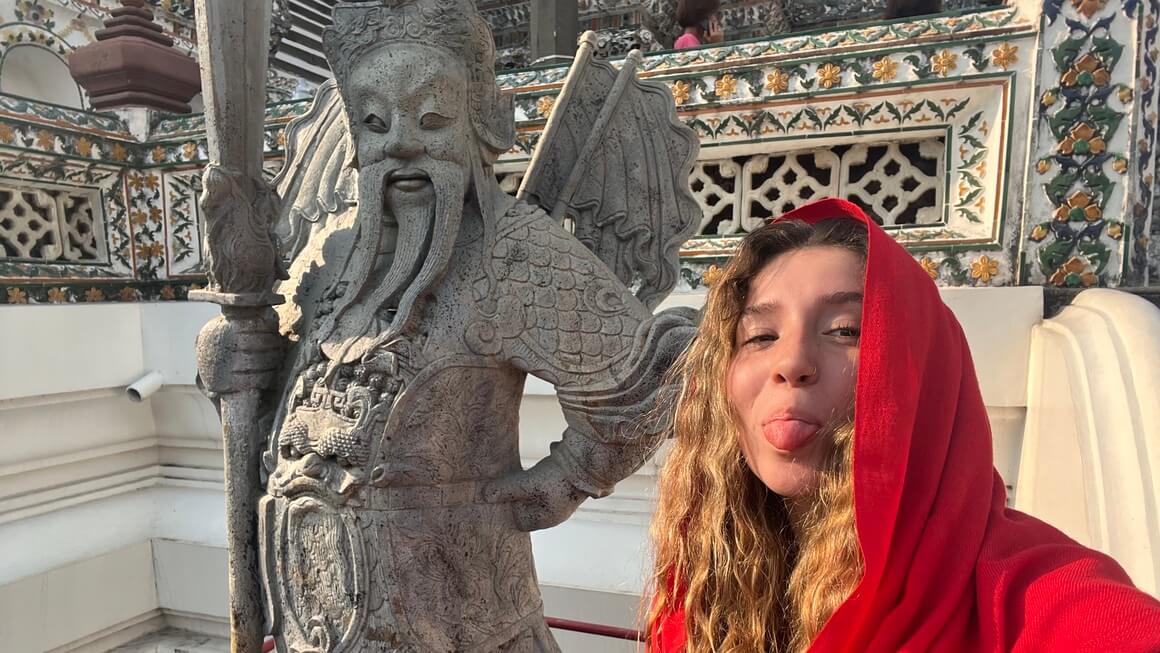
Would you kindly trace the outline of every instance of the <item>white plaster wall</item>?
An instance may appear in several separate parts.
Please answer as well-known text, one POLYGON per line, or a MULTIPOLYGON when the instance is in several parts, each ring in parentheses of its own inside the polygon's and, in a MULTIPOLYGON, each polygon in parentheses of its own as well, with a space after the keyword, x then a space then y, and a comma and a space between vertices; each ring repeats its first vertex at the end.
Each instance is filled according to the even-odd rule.
POLYGON ((3 58, 3 64, 0 70, 0 93, 15 95, 43 102, 79 109, 84 109, 84 104, 81 89, 73 79, 65 61, 56 54, 39 45, 19 45, 11 48, 3 58))
MULTIPOLYGON (((219 425, 212 407, 194 388, 193 338, 202 324, 217 313, 216 307, 191 303, 0 307, 0 342, 21 344, 6 348, 0 381, 0 641, 21 641, 16 651, 48 650, 65 642, 68 650, 88 650, 167 622, 221 635, 225 624, 224 523, 219 425), (108 555, 132 566, 131 557, 144 557, 153 571, 145 591, 133 583, 107 583, 103 603, 129 607, 113 609, 106 605, 69 628, 58 628, 51 643, 33 632, 53 610, 54 601, 20 601, 31 587, 42 587, 63 570, 103 563, 108 555), (167 384, 154 396, 136 405, 125 398, 122 387, 149 370, 160 370, 167 384)), ((626 626, 637 625, 639 598, 648 569, 647 526, 652 507, 656 465, 649 463, 608 498, 586 502, 566 524, 533 535, 538 571, 549 615, 626 626)), ((1034 328, 1041 320, 1042 293, 1038 288, 945 291, 943 296, 961 321, 972 347, 994 431, 998 466, 1010 485, 1015 485, 1027 412, 1028 362, 1034 328)), ((528 385, 521 415, 521 444, 525 465, 533 464, 563 432, 565 422, 549 385, 533 380, 528 385)), ((575 651, 597 650, 584 637, 563 635, 575 651)), ((679 295, 666 304, 700 305, 703 295, 679 295)), ((76 584, 103 582, 100 574, 77 572, 76 584)))

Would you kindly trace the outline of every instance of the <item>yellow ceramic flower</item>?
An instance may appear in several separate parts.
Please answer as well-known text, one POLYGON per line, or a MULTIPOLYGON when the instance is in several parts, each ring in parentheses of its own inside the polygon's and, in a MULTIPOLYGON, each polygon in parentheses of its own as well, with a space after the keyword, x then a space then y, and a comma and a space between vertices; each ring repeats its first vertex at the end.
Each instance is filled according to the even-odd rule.
POLYGON ((1128 163, 1127 159, 1121 157, 1117 157, 1113 163, 1113 168, 1115 172, 1122 174, 1126 173, 1128 169, 1128 163))
POLYGON ((11 144, 14 140, 15 137, 14 132, 10 126, 4 124, 0 124, 0 143, 11 144))
POLYGON ((128 151, 122 144, 114 144, 111 149, 110 156, 115 161, 122 162, 127 160, 128 156, 128 151))
POLYGON ((1106 6, 1108 0, 1071 0, 1072 6, 1081 14, 1089 19, 1106 6))
POLYGON ((874 62, 872 66, 872 74, 873 78, 880 81, 887 82, 894 80, 897 75, 898 63, 888 56, 885 56, 874 62))
POLYGON ((165 149, 161 146, 156 146, 151 153, 152 158, 155 163, 162 163, 165 159, 166 153, 165 149))
POLYGON ((817 79, 822 87, 828 89, 840 83, 842 72, 840 67, 832 63, 827 63, 818 69, 817 74, 817 79))
POLYGON ((27 294, 22 290, 18 288, 7 288, 7 299, 9 304, 28 304, 27 294))
POLYGON ((1033 228, 1030 238, 1033 242, 1040 242, 1048 236, 1049 230, 1042 225, 1038 225, 1033 228))
POLYGON ((948 50, 943 50, 932 58, 931 64, 932 70, 936 73, 945 77, 952 71, 957 70, 958 55, 948 50))
POLYGON ((1071 129, 1068 135, 1059 143, 1058 148, 1061 153, 1067 155, 1075 154, 1082 155, 1098 155, 1106 150, 1106 142, 1088 123, 1079 123, 1071 129))
POLYGON ((36 135, 36 143, 39 148, 49 150, 54 149, 55 143, 55 137, 52 133, 45 130, 39 130, 36 135))
POLYGON ((1126 104, 1132 101, 1133 97, 1133 90, 1129 87, 1123 85, 1118 92, 1118 97, 1121 102, 1126 104))
POLYGON ((99 302, 104 300, 104 293, 100 289, 94 288, 87 289, 84 294, 84 298, 86 302, 99 302))
POLYGON ((90 157, 93 149, 93 143, 85 137, 81 137, 74 144, 75 149, 78 154, 83 157, 90 157))
POLYGON ((67 294, 63 288, 52 288, 47 291, 48 298, 51 303, 58 304, 67 302, 67 294))
POLYGON ((722 272, 717 265, 713 264, 702 273, 701 280, 706 287, 711 287, 721 276, 722 272))
POLYGON ((776 68, 766 76, 766 81, 765 88, 772 93, 776 94, 784 92, 788 90, 790 78, 788 73, 786 73, 779 68, 776 68))
POLYGON ((1110 81, 1110 74, 1104 67, 1100 59, 1090 53, 1086 53, 1074 62, 1061 78, 1062 85, 1067 87, 1084 86, 1106 86, 1110 81))
POLYGON ((1107 235, 1116 240, 1122 239, 1123 235, 1123 224, 1118 222, 1113 222, 1108 226, 1107 235))
POLYGON ((1072 275, 1084 275, 1080 277, 1081 283, 1086 283, 1087 279, 1083 278, 1091 274, 1090 272, 1086 272, 1088 265, 1087 259, 1078 256, 1074 256, 1056 270, 1048 282, 1054 285, 1061 286, 1067 283, 1068 277, 1072 275))
POLYGON ((990 284, 991 280, 998 274, 999 265, 997 260, 993 259, 986 255, 982 255, 980 258, 971 264, 971 277, 979 281, 984 284, 990 284))
POLYGON ((677 80, 672 84, 671 89, 675 104, 677 105, 681 105, 688 101, 691 95, 691 85, 683 80, 677 80))
POLYGON ((146 224, 146 214, 142 211, 135 209, 129 212, 129 220, 131 224, 137 226, 146 224))
POLYGON ((149 174, 144 177, 144 183, 146 187, 150 190, 156 190, 160 184, 160 177, 154 174, 149 174))
POLYGON ((1054 219, 1059 222, 1080 221, 1095 222, 1103 216, 1100 208, 1087 193, 1078 190, 1067 199, 1065 205, 1058 207, 1054 214, 1054 219))
POLYGON ((727 73, 716 80, 714 86, 714 90, 718 99, 730 99, 737 93, 737 80, 731 74, 727 73))
POLYGON ((1049 107, 1054 105, 1057 100, 1057 97, 1055 93, 1051 91, 1047 91, 1042 95, 1041 99, 1041 103, 1045 106, 1049 107))
POLYGON ((920 265, 932 280, 937 279, 939 266, 935 261, 928 257, 924 257, 919 260, 920 265))
POLYGON ((193 142, 188 142, 183 145, 183 154, 184 158, 188 160, 196 158, 198 151, 198 147, 197 143, 193 142))
POLYGON ((1037 172, 1041 174, 1045 174, 1050 171, 1051 167, 1051 159, 1042 159, 1037 162, 1036 167, 1037 172))
POLYGON ((542 96, 537 99, 535 104, 538 115, 545 119, 549 118, 554 107, 555 99, 553 96, 542 96))
POLYGON ((992 52, 992 62, 999 67, 1006 70, 1018 61, 1018 46, 1014 46, 1008 43, 1003 43, 992 52))
POLYGON ((165 252, 164 247, 161 243, 153 242, 139 245, 137 249, 138 256, 144 259, 161 258, 165 252))
POLYGON ((125 287, 120 291, 119 296, 122 302, 133 302, 138 300, 140 295, 136 289, 129 287, 125 287))

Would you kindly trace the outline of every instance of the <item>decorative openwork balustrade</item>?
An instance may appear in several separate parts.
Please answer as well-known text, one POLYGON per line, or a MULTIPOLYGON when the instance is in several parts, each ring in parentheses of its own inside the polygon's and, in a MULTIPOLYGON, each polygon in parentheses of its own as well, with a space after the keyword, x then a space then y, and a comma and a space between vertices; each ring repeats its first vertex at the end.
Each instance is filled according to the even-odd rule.
MULTIPOLYGON (((685 287, 699 287, 743 235, 766 219, 815 197, 837 193, 863 205, 900 241, 941 285, 1147 285, 1160 278, 1160 220, 1153 219, 1157 89, 1155 64, 1160 0, 1120 5, 1050 1, 1041 16, 1010 8, 879 24, 646 56, 640 74, 671 87, 679 117, 699 134, 703 147, 690 182, 704 210, 701 232, 682 249, 685 287)), ((205 150, 200 116, 164 119, 141 142, 119 118, 0 97, 0 302, 41 302, 179 299, 203 279, 197 192, 205 150)), ((500 158, 495 171, 507 190, 515 192, 568 70, 566 66, 505 72, 499 81, 514 94, 518 132, 517 146, 500 158)), ((269 171, 280 167, 285 125, 308 108, 305 101, 270 105, 266 136, 269 171)))

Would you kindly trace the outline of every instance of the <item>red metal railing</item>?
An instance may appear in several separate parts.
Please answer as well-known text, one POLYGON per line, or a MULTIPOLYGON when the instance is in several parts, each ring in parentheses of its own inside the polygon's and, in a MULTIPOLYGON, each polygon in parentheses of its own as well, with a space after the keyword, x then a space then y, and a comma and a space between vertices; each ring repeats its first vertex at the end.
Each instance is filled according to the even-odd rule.
POLYGON ((579 621, 550 617, 546 617, 546 622, 551 628, 613 638, 643 642, 647 640, 645 634, 637 630, 579 621))
MULTIPOLYGON (((550 628, 569 631, 598 636, 643 642, 647 640, 645 634, 637 630, 587 622, 550 617, 546 617, 546 621, 550 628)), ((274 650, 275 644, 272 637, 267 637, 263 644, 262 653, 269 653, 274 650)))

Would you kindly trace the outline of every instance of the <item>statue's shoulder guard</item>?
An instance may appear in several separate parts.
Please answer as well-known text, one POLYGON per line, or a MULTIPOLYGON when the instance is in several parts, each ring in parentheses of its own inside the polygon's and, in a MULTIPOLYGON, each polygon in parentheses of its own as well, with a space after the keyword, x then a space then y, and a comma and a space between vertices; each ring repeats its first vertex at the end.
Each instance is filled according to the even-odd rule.
POLYGON ((519 201, 498 220, 488 263, 494 284, 490 299, 479 296, 482 315, 494 315, 468 328, 468 343, 479 352, 502 353, 530 372, 561 386, 584 379, 588 382, 611 375, 630 354, 637 329, 650 313, 592 252, 537 207, 519 201))
POLYGON ((698 230, 703 214, 688 185, 700 145, 695 133, 678 119, 671 93, 664 83, 639 80, 636 71, 642 59, 638 50, 630 53, 618 68, 594 58, 595 34, 585 34, 519 191, 519 197, 543 208, 558 224, 571 223, 573 237, 587 247, 650 309, 655 309, 676 284, 679 274, 679 247, 698 230))

